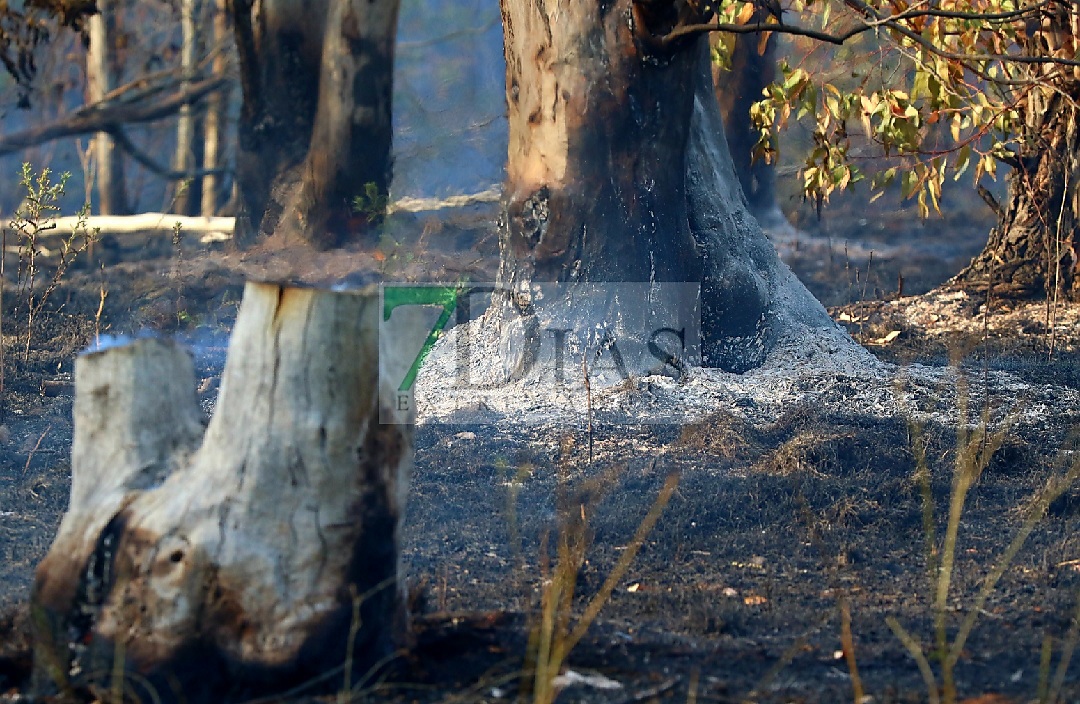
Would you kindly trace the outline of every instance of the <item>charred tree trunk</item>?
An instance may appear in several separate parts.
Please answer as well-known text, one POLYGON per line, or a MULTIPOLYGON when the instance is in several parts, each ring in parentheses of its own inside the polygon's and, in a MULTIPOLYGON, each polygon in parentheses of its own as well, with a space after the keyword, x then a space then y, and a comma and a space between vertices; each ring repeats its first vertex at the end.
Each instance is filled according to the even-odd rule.
MULTIPOLYGON (((1032 86, 1017 106, 1022 122, 1019 150, 1009 160, 1013 170, 1009 177, 1009 197, 1006 205, 998 208, 999 222, 991 232, 986 248, 948 285, 985 291, 989 285, 995 295, 1018 298, 1059 296, 1080 301, 1080 126, 1080 111, 1076 107, 1080 94, 1080 69, 1043 64, 1031 67, 1031 78, 1042 85, 1032 86)), ((1041 26, 1033 27, 1024 40, 1027 54, 1073 58, 1076 54, 1080 12, 1074 4, 1051 3, 1043 9, 1041 26)))
MULTIPOLYGON (((1019 105, 1024 126, 1009 182, 1009 200, 998 212, 999 222, 991 232, 986 248, 948 285, 983 291, 989 286, 995 296, 1019 298, 1063 296, 1067 299, 1080 300, 1080 127, 1076 102, 1080 97, 1080 76, 1072 75, 1069 81, 1058 80, 1053 88, 1033 87, 1019 105)), ((1065 67, 1064 72, 1076 71, 1065 67)))
POLYGON ((1033 113, 1040 126, 1038 147, 1021 153, 1018 165, 1009 176, 1009 197, 983 251, 950 283, 968 289, 984 291, 990 286, 994 295, 1014 298, 1051 297, 1058 295, 1070 300, 1080 300, 1080 239, 1077 234, 1080 214, 1080 144, 1077 121, 1080 113, 1055 95, 1049 98, 1045 112, 1033 113))
POLYGON ((573 1, 503 0, 509 132, 509 155, 505 205, 507 225, 501 239, 500 282, 513 291, 523 291, 536 282, 698 282, 701 286, 701 321, 704 363, 739 372, 760 365, 771 349, 812 329, 836 329, 824 310, 783 265, 749 213, 733 169, 714 92, 706 37, 664 40, 677 25, 705 20, 690 3, 622 0, 596 5, 573 1))
POLYGON ((250 0, 234 2, 234 24, 240 58, 243 105, 240 119, 237 173, 239 197, 237 239, 241 245, 272 235, 300 239, 325 248, 341 244, 379 222, 385 211, 390 179, 392 71, 399 0, 269 0, 260 4, 256 13, 250 0))
MULTIPOLYGON (((775 165, 754 158, 754 147, 759 140, 760 132, 753 123, 750 113, 751 106, 763 98, 763 90, 775 80, 777 35, 735 34, 730 71, 714 65, 713 74, 723 119, 728 146, 737 175, 752 214, 762 223, 785 220, 780 210, 775 189, 775 165)), ((759 10, 751 16, 750 23, 763 22, 765 18, 763 11, 759 10)))
POLYGON ((215 414, 204 434, 194 390, 191 355, 172 343, 151 339, 81 356, 77 361, 71 501, 54 544, 37 571, 32 597, 35 631, 35 673, 38 687, 109 694, 123 676, 125 701, 225 701, 321 679, 321 689, 336 691, 377 665, 392 650, 405 625, 398 562, 398 540, 412 457, 411 428, 393 407, 382 407, 379 377, 380 295, 374 290, 343 294, 249 283, 233 335, 215 414))

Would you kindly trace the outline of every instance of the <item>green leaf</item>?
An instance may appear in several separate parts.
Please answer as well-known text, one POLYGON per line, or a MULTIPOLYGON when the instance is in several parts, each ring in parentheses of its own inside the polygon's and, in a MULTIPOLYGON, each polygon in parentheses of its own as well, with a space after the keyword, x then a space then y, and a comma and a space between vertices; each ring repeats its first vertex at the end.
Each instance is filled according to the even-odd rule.
POLYGON ((906 170, 901 177, 901 197, 906 200, 911 197, 914 193, 918 178, 914 170, 906 170))
POLYGON ((970 164, 971 147, 970 144, 966 144, 958 151, 955 165, 954 166, 954 181, 958 181, 970 164))

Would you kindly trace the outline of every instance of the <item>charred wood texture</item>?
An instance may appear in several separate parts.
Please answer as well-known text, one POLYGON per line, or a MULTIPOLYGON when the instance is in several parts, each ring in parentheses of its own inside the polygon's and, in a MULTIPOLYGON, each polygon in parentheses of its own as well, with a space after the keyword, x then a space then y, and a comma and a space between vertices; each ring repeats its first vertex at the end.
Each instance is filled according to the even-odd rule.
POLYGON ((127 697, 140 701, 226 701, 314 681, 324 690, 339 691, 351 667, 355 681, 393 651, 405 628, 398 559, 399 533, 412 458, 411 425, 381 423, 400 415, 392 408, 380 408, 378 331, 380 299, 377 292, 333 293, 249 283, 232 338, 217 407, 204 433, 195 394, 191 355, 172 343, 150 339, 82 356, 77 362, 71 501, 52 548, 38 569, 33 592, 36 684, 42 690, 112 692, 121 676, 127 697))
POLYGON ((241 245, 274 235, 327 247, 343 244, 378 223, 384 213, 390 178, 392 72, 399 0, 270 0, 259 4, 257 12, 247 0, 233 2, 235 32, 240 60, 243 103, 238 129, 237 176, 240 196, 237 233, 241 245))
MULTIPOLYGON (((1080 300, 1080 129, 1077 102, 1080 98, 1080 69, 1037 64, 1030 68, 1031 78, 1041 84, 1030 88, 1017 106, 1022 122, 1018 152, 1008 159, 1013 169, 1009 176, 1009 199, 998 210, 999 219, 983 251, 949 284, 956 287, 985 291, 990 288, 993 295, 1016 298, 1043 297, 1080 300)), ((1028 55, 1075 57, 1077 48, 1076 28, 1080 22, 1080 11, 1075 4, 1050 3, 1043 9, 1041 22, 1022 38, 1028 55)))
POLYGON ((798 324, 814 327, 833 326, 822 308, 782 264, 747 209, 727 148, 711 75, 707 39, 699 36, 664 42, 664 37, 681 24, 700 21, 696 3, 671 1, 615 1, 596 5, 571 1, 503 0, 509 139, 504 231, 501 238, 500 281, 513 291, 524 290, 533 282, 700 282, 702 291, 702 324, 705 363, 738 372, 761 364, 769 350, 798 324))
POLYGON ((1006 203, 998 206, 999 221, 990 234, 987 245, 950 284, 963 288, 983 292, 990 286, 993 295, 1013 298, 1052 297, 1080 300, 1080 240, 1077 236, 1080 211, 1080 143, 1077 121, 1080 111, 1063 101, 1059 94, 1046 99, 1045 109, 1035 112, 1031 108, 1024 114, 1030 128, 1025 147, 1009 177, 1009 194, 1006 203))

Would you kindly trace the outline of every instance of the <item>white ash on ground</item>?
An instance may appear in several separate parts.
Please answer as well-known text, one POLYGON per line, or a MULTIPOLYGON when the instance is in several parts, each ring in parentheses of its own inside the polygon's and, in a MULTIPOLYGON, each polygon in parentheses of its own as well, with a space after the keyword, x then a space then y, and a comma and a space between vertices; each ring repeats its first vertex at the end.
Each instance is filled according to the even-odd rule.
MULTIPOLYGON (((987 408, 991 423, 1008 422, 1031 432, 1080 422, 1080 389, 1049 383, 1033 383, 1006 371, 948 366, 896 365, 880 361, 838 333, 818 331, 773 350, 763 366, 740 375, 713 369, 691 368, 681 379, 651 375, 603 385, 593 382, 587 390, 583 378, 568 376, 558 384, 538 373, 517 381, 484 386, 455 384, 454 330, 436 346, 420 374, 416 391, 417 417, 420 424, 453 424, 540 425, 584 428, 589 424, 689 424, 723 411, 759 427, 773 423, 793 408, 805 406, 826 417, 901 418, 956 427, 962 407, 967 409, 967 424, 977 424, 987 408)), ((471 354, 471 379, 481 378, 483 364, 498 350, 492 348, 471 354)))

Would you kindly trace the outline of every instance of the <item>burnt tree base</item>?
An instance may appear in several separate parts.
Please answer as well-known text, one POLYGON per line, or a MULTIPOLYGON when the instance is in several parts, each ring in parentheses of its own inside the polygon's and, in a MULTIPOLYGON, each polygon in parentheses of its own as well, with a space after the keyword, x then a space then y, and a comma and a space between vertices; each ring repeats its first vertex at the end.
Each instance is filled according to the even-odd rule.
MULTIPOLYGON (((998 225, 991 231, 986 247, 946 287, 980 291, 991 297, 1080 300, 1080 162, 1080 110, 1075 105, 1080 92, 1080 73, 1058 72, 1058 67, 1031 65, 1034 89, 1025 92, 1017 106, 1021 133, 1016 137, 1017 151, 1004 159, 1014 167, 1009 176, 1008 202, 1001 207, 990 197, 984 196, 998 216, 998 225), (1059 74, 1051 77, 1044 72, 1059 74)), ((1066 36, 1072 36, 1076 21, 1075 8, 1070 12, 1048 14, 1043 18, 1066 36)), ((1027 47, 1041 55, 1043 46, 1027 47)), ((1041 43, 1043 34, 1039 33, 1031 41, 1041 43)))
POLYGON ((240 0, 232 5, 236 39, 240 59, 243 105, 238 126, 237 184, 239 198, 235 242, 241 248, 272 238, 282 244, 306 243, 324 250, 353 242, 374 229, 385 216, 391 178, 392 100, 394 52, 399 0, 314 0, 310 2, 261 4, 240 0))
MULTIPOLYGON (((778 348, 806 346, 811 338, 826 339, 839 349, 857 347, 781 261, 752 215, 734 168, 713 83, 707 37, 675 36, 679 27, 704 20, 693 3, 650 3, 618 0, 599 13, 584 5, 554 6, 540 2, 503 0, 503 12, 507 81, 509 144, 499 280, 506 293, 477 334, 501 336, 491 367, 503 365, 513 374, 532 367, 529 349, 519 342, 545 323, 522 321, 552 303, 537 296, 537 288, 550 283, 599 285, 646 284, 697 284, 701 338, 700 364, 738 373, 761 367, 778 348)), ((620 320, 635 315, 651 301, 615 294, 609 306, 585 305, 578 310, 582 328, 598 331, 601 346, 620 320)), ((655 362, 646 357, 643 367, 625 371, 646 376, 655 362)))
POLYGON ((727 147, 719 105, 715 98, 706 55, 702 54, 695 89, 695 101, 686 156, 686 194, 690 216, 689 227, 699 251, 703 252, 704 271, 701 282, 704 365, 739 373, 764 365, 772 350, 810 348, 815 340, 823 341, 825 349, 852 349, 859 346, 839 327, 779 256, 750 211, 727 147))
POLYGON ((88 691, 102 696, 119 688, 140 701, 222 701, 311 682, 335 692, 386 660, 404 637, 406 627, 399 570, 399 536, 412 458, 412 427, 392 408, 381 408, 379 349, 380 298, 376 289, 338 293, 249 283, 234 330, 215 414, 203 432, 190 354, 172 342, 150 339, 83 355, 77 360, 71 501, 53 546, 37 571, 32 597, 36 686, 41 691, 88 691))

